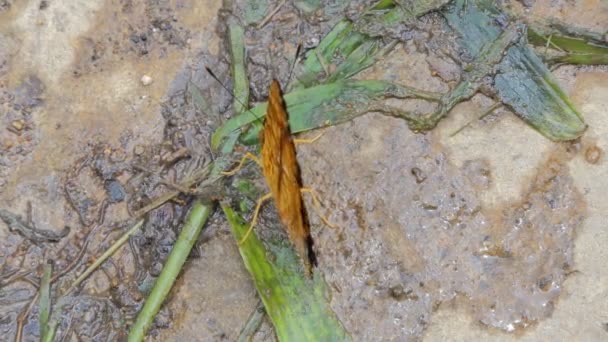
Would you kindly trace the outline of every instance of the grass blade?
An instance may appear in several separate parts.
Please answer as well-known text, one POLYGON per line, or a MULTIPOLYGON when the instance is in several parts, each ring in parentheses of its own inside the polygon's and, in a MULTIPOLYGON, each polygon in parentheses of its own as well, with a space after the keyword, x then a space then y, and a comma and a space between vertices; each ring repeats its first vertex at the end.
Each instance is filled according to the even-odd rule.
POLYGON ((229 24, 229 31, 231 54, 232 58, 231 69, 233 81, 233 93, 234 97, 233 102, 234 113, 239 114, 247 110, 246 107, 249 101, 249 83, 246 72, 245 65, 244 31, 244 30, 240 25, 233 23, 229 24))
MULTIPOLYGON (((386 81, 364 80, 362 81, 341 81, 297 90, 284 96, 285 101, 289 115, 290 128, 292 133, 297 133, 329 125, 337 124, 348 121, 373 109, 380 109, 374 107, 378 101, 388 98, 417 98, 438 102, 441 98, 441 94, 423 91, 386 81)), ((255 116, 250 113, 244 113, 229 120, 214 133, 211 140, 213 148, 217 148, 226 136, 243 126, 255 121, 257 117, 263 117, 266 112, 266 102, 251 109, 255 116)), ((257 141, 257 136, 260 129, 255 127, 249 130, 242 140, 248 143, 257 141)), ((403 117, 407 118, 409 113, 403 112, 403 117)))
MULTIPOLYGON (((243 244, 239 246, 239 250, 247 269, 253 277, 254 283, 265 307, 266 311, 274 326, 279 341, 348 341, 350 338, 337 319, 329 306, 326 296, 326 285, 322 277, 315 273, 314 279, 308 279, 303 275, 301 263, 289 244, 282 241, 266 241, 268 248, 257 238, 255 234, 250 234, 243 244)), ((236 240, 240 241, 248 229, 248 224, 226 204, 221 206, 229 222, 236 240)))
POLYGON ((330 82, 347 78, 365 69, 373 64, 376 59, 375 55, 382 51, 383 54, 387 51, 383 49, 387 44, 378 39, 367 36, 356 31, 354 24, 349 20, 345 19, 338 22, 331 31, 327 34, 316 48, 309 53, 308 57, 304 60, 302 68, 297 72, 295 83, 293 89, 300 89, 318 85, 321 81, 330 82), (326 65, 338 65, 334 71, 329 71, 326 65))
POLYGON ((49 331, 49 321, 51 309, 51 300, 50 296, 51 282, 52 266, 52 262, 49 260, 44 266, 42 279, 41 280, 39 291, 39 315, 40 335, 42 340, 45 340, 47 335, 49 331))

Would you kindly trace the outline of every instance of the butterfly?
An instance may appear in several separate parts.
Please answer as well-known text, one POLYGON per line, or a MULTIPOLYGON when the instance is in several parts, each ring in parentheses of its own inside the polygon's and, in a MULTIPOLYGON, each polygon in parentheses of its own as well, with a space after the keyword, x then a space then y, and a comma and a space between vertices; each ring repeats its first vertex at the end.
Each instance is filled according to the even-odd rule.
POLYGON ((308 272, 311 270, 311 266, 314 262, 314 254, 312 250, 312 239, 310 233, 310 228, 304 210, 301 192, 300 172, 296 157, 295 145, 289 130, 288 119, 279 83, 274 79, 270 86, 267 111, 263 129, 260 133, 261 148, 262 170, 269 187, 281 220, 287 231, 290 240, 303 261, 308 272))
POLYGON ((273 198, 281 220, 296 251, 302 259, 307 274, 311 274, 313 266, 317 264, 312 247, 313 241, 310 232, 310 227, 303 204, 302 193, 306 192, 311 194, 315 209, 324 223, 331 227, 335 227, 324 216, 319 213, 320 203, 313 189, 303 187, 301 182, 299 166, 296 157, 295 142, 306 143, 315 141, 321 135, 309 140, 298 140, 293 138, 289 129, 288 117, 280 85, 277 80, 273 80, 270 85, 267 110, 262 130, 260 131, 261 153, 261 160, 252 154, 247 153, 236 168, 223 174, 232 175, 240 169, 246 159, 251 159, 257 162, 262 168, 263 175, 270 189, 269 193, 263 196, 258 200, 250 226, 248 230, 239 243, 244 242, 255 226, 262 204, 269 199, 273 198))

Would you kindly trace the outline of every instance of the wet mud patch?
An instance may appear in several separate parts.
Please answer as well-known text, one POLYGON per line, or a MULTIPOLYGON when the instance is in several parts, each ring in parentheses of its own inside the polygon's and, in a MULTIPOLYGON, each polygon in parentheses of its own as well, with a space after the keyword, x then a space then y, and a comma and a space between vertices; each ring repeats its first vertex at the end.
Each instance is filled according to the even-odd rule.
MULTIPOLYGON (((66 293, 75 279, 133 224, 132 218, 141 215, 141 211, 208 162, 208 142, 211 129, 198 108, 190 101, 187 86, 192 75, 189 67, 175 77, 177 68, 189 55, 188 39, 191 33, 179 23, 184 11, 178 6, 153 2, 139 9, 106 6, 91 21, 95 27, 77 38, 75 60, 64 73, 56 72, 60 85, 51 77, 23 75, 17 64, 7 65, 18 58, 0 52, 0 109, 8 114, 2 117, 0 181, 8 191, 2 193, 0 239, 0 332, 10 340, 21 332, 24 340, 39 339, 37 294, 43 267, 47 260, 53 260, 52 296, 54 311, 52 318, 58 320, 57 339, 76 337, 87 339, 122 340, 174 244, 193 195, 176 195, 169 201, 147 209, 147 223, 120 249, 74 291, 66 293), (157 70, 153 84, 140 84, 141 73, 133 70, 157 70), (143 33, 146 41, 147 54, 141 51, 143 33), (33 209, 30 215, 26 205, 31 201, 33 209), (134 43, 133 34, 137 34, 140 40, 134 43)), ((165 307, 157 317, 151 334, 172 325, 175 314, 165 307)), ((211 218, 208 229, 218 226, 218 218, 211 218)), ((209 57, 197 51, 197 58, 209 57)), ((18 44, 16 39, 10 42, 13 48, 18 44)), ((59 11, 51 2, 51 11, 59 11)), ((199 19, 195 29, 202 28, 199 19)), ((39 75, 46 74, 42 66, 39 75)))
MULTIPOLYGON (((414 135, 402 121, 371 115, 334 128, 312 147, 301 147, 300 159, 306 184, 318 189, 339 230, 323 227, 311 209, 321 270, 331 286, 332 305, 356 340, 420 338, 437 307, 458 299, 471 315, 486 325, 509 331, 532 323, 550 315, 565 276, 573 271, 571 256, 573 231, 583 215, 584 207, 564 164, 570 156, 559 152, 539 162, 527 188, 519 189, 523 199, 487 207, 479 196, 497 182, 491 161, 481 158, 468 159, 460 166, 452 165, 450 155, 432 135, 414 135)), ((185 17, 198 26, 199 17, 163 5, 174 2, 138 4, 124 0, 119 6, 104 8, 93 28, 77 41, 76 62, 68 72, 65 94, 48 110, 65 115, 46 123, 50 127, 63 122, 66 132, 80 132, 80 125, 68 125, 72 117, 96 126, 94 118, 108 115, 112 128, 107 131, 120 142, 90 146, 83 152, 80 144, 69 143, 86 157, 70 168, 57 154, 41 152, 69 171, 65 185, 57 186, 57 178, 49 180, 69 201, 64 205, 57 195, 40 198, 49 206, 66 207, 58 213, 72 227, 70 241, 45 246, 28 243, 21 234, 7 234, 0 248, 2 291, 0 298, 0 332, 9 337, 14 331, 14 323, 35 293, 42 263, 49 258, 58 260, 58 273, 70 268, 73 261, 76 275, 129 226, 125 219, 135 214, 207 162, 209 133, 229 112, 231 98, 205 74, 202 65, 211 65, 230 88, 226 50, 219 60, 203 53, 172 82, 170 94, 159 110, 149 110, 166 89, 163 85, 182 62, 180 51, 189 47, 191 32, 175 22, 185 17), (156 122, 149 112, 162 114, 165 125, 161 144, 140 143, 153 135, 143 121, 156 122), (149 61, 167 78, 155 77, 147 92, 136 87, 149 61), (145 119, 123 124, 146 133, 141 136, 125 133, 114 121, 120 115, 145 119), (81 100, 81 107, 65 111, 64 100, 71 96, 81 100), (195 93, 211 102, 191 103, 195 93), (94 78, 114 70, 115 76, 94 78), (117 103, 126 99, 131 111, 117 103), (83 82, 92 87, 77 92, 83 82), (135 16, 134 26, 124 18, 135 16)), ((151 211, 146 225, 129 243, 86 282, 81 292, 67 299, 66 314, 59 331, 62 336, 121 338, 167 257, 192 197, 183 194, 151 211)), ((202 242, 150 332, 151 339, 234 339, 255 304, 255 294, 221 214, 216 214, 209 220, 202 242)), ((298 43, 313 48, 345 8, 325 2, 307 8, 305 2, 287 3, 262 30, 249 26, 248 41, 254 100, 265 100, 268 82, 273 76, 285 81, 298 43)), ((397 67, 413 77, 404 79, 443 90, 445 84, 417 77, 424 69, 396 54, 402 65, 384 69, 386 77, 397 67)), ((443 82, 456 81, 459 67, 431 57, 426 61, 443 82)), ((38 330, 35 306, 24 330, 28 337, 35 337, 38 330)), ((266 322, 255 339, 273 340, 272 329, 266 322)), ((270 9, 264 8, 244 21, 256 25, 270 9)), ((74 280, 68 277, 55 287, 60 290, 74 280)), ((56 143, 65 132, 46 136, 56 143)), ((60 233, 63 226, 42 224, 60 233)), ((26 215, 21 202, 14 211, 26 215)), ((424 56, 419 53, 415 63, 424 64, 424 56)), ((40 193, 34 190, 23 195, 35 197, 40 193)), ((0 76, 4 67, 0 50, 0 76)), ((590 160, 595 160, 596 151, 590 151, 590 160)), ((413 42, 405 48, 415 50, 413 42)))
MULTIPOLYGON (((0 212, 0 218, 8 225, 7 239, 0 244, 0 274, 2 293, 5 303, 0 311, 0 315, 11 318, 0 322, 0 329, 10 337, 21 331, 29 338, 38 334, 38 317, 36 301, 41 269, 48 259, 54 261, 53 283, 54 305, 59 311, 54 313, 59 323, 57 336, 64 337, 72 334, 93 339, 100 335, 113 340, 124 338, 126 330, 143 303, 145 293, 153 283, 173 246, 192 198, 190 194, 175 194, 167 201, 158 202, 158 198, 175 190, 184 179, 196 178, 186 188, 202 180, 192 175, 205 165, 210 129, 204 125, 200 128, 193 105, 183 101, 185 94, 182 90, 171 96, 164 112, 168 123, 165 133, 165 143, 140 146, 132 151, 106 144, 91 144, 83 149, 83 156, 67 171, 60 187, 65 197, 57 205, 65 204, 63 221, 72 228, 66 232, 55 229, 54 233, 45 225, 35 225, 30 213, 22 214, 17 206, 0 212), (132 226, 134 219, 146 214, 147 218, 143 227, 130 239, 129 244, 115 253, 75 291, 69 290, 78 275, 132 226), (21 320, 22 329, 15 324, 21 320)), ((165 307, 157 317, 152 334, 156 333, 155 329, 170 327, 173 313, 165 307)), ((217 218, 210 221, 209 226, 217 226, 217 218)))
MULTIPOLYGON (((572 257, 574 229, 581 223, 585 210, 584 201, 574 185, 566 163, 571 154, 563 151, 552 153, 538 165, 529 187, 522 189, 521 200, 503 203, 494 207, 483 207, 480 197, 492 180, 491 166, 483 159, 470 160, 461 167, 454 166, 432 136, 412 133, 402 121, 377 115, 366 115, 347 124, 327 129, 323 138, 313 145, 299 148, 299 158, 305 184, 319 190, 337 230, 318 225, 313 231, 320 268, 332 290, 332 307, 355 339, 377 340, 421 337, 436 308, 459 297, 473 318, 485 325, 507 331, 524 328, 549 316, 558 297, 565 277, 574 270, 572 257)), ((311 221, 319 223, 318 218, 311 214, 311 221)))

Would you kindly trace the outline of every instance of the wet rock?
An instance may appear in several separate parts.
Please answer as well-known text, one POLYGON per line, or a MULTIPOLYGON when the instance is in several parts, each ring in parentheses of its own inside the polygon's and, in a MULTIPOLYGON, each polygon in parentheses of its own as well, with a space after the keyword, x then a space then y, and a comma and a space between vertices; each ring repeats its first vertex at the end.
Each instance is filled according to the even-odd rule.
POLYGON ((121 183, 115 180, 111 180, 111 181, 106 182, 106 190, 108 197, 109 202, 112 203, 122 202, 124 200, 126 196, 126 192, 124 188, 121 183))
POLYGON ((20 134, 23 129, 24 129, 26 124, 25 120, 21 119, 19 119, 11 122, 11 127, 10 125, 9 131, 10 129, 13 133, 20 134))
POLYGON ((148 86, 153 83, 153 78, 147 75, 143 75, 140 80, 143 86, 148 86))

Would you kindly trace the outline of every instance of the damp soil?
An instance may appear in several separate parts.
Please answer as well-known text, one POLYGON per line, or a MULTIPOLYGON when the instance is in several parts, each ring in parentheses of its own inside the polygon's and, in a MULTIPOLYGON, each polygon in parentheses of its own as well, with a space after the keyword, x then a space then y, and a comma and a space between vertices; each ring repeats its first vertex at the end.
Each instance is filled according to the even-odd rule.
MULTIPOLYGON (((250 78, 253 102, 265 100, 270 79, 288 80, 298 47, 313 49, 341 16, 355 17, 369 2, 287 2, 263 28, 255 27, 272 8, 268 4, 240 1, 188 1, 108 2, 92 5, 86 1, 75 1, 69 6, 54 1, 0 2, 0 218, 0 334, 9 338, 22 334, 24 340, 39 339, 36 295, 44 263, 54 260, 53 295, 63 293, 76 277, 133 223, 132 216, 212 160, 209 139, 214 129, 232 115, 230 95, 203 70, 208 65, 230 87, 226 23, 246 24, 247 67, 250 78), (147 75, 153 83, 141 81, 147 75)), ((315 144, 297 147, 304 184, 319 191, 325 212, 337 228, 323 226, 313 210, 309 210, 320 272, 329 284, 331 307, 354 340, 421 340, 438 310, 457 305, 471 321, 481 322, 482 329, 526 333, 531 325, 542 325, 560 303, 565 281, 580 269, 575 260, 575 239, 587 214, 588 190, 576 185, 587 175, 576 161, 585 160, 586 167, 605 168, 604 140, 590 137, 568 145, 532 140, 539 151, 534 158, 525 157, 528 145, 502 157, 515 164, 525 160, 527 173, 506 181, 500 152, 484 157, 484 144, 470 146, 464 158, 456 149, 460 140, 473 136, 468 129, 501 134, 499 126, 510 113, 506 109, 463 131, 452 141, 440 133, 413 134, 404 121, 371 113, 344 124, 326 129, 315 144), (508 183, 510 189, 496 191, 508 183)), ((143 229, 66 298, 57 333, 62 339, 120 340, 135 317, 174 243, 193 196, 184 193, 148 213, 143 229)), ((149 340, 235 340, 259 301, 222 213, 214 212, 175 287, 149 333, 149 340)), ((366 78, 387 78, 428 90, 445 92, 459 79, 460 67, 440 46, 450 46, 450 36, 443 33, 436 16, 429 14, 416 27, 394 34, 404 41, 378 66, 362 74, 366 78)), ((535 16, 547 11, 577 23, 581 16, 567 16, 568 2, 513 2, 514 10, 535 16)), ((264 320, 253 341, 275 341, 270 323, 264 320)), ((479 96, 472 99, 470 112, 488 105, 490 98, 479 96)), ((601 28, 601 10, 584 23, 591 29, 601 28)), ((575 68, 568 72, 604 73, 601 68, 575 68)), ((514 132, 533 131, 515 118, 514 132)), ((276 220, 272 207, 264 209, 263 220, 276 220)), ((598 80, 584 85, 591 89, 606 81, 598 80)), ((220 186, 213 192, 225 196, 220 186)))
POLYGON ((450 163, 441 147, 428 136, 412 133, 402 121, 377 115, 367 115, 348 124, 327 129, 318 144, 300 148, 305 180, 321 192, 331 219, 340 227, 335 230, 320 226, 314 232, 320 267, 332 291, 332 306, 355 340, 388 340, 400 337, 420 338, 438 305, 460 298, 475 319, 488 326, 508 331, 524 328, 549 316, 558 297, 563 280, 573 269, 573 243, 575 231, 583 219, 585 211, 584 202, 568 171, 566 152, 553 152, 537 168, 538 172, 530 178, 520 200, 491 207, 483 207, 479 197, 493 180, 491 167, 485 159, 468 160, 459 168, 450 163))

